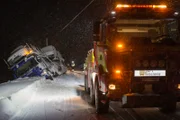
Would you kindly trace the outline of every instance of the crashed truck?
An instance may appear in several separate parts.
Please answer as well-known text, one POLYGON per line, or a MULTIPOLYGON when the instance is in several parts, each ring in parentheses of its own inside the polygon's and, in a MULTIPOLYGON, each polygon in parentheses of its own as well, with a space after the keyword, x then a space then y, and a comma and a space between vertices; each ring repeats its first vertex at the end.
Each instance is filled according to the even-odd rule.
POLYGON ((7 62, 8 67, 13 73, 13 75, 15 79, 18 78, 28 77, 37 76, 44 76, 48 79, 53 79, 52 76, 53 76, 51 71, 48 69, 48 65, 44 58, 46 58, 41 52, 39 49, 32 45, 25 44, 27 45, 21 45, 17 47, 17 48, 13 50, 8 58, 6 64, 7 62))
POLYGON ((123 107, 129 108, 138 107, 159 107, 163 111, 169 111, 171 112, 176 110, 176 101, 179 96, 180 86, 180 33, 179 29, 180 25, 179 20, 179 12, 165 5, 157 5, 147 4, 143 5, 137 4, 129 5, 131 4, 116 4, 113 10, 101 20, 94 22, 94 48, 88 52, 85 65, 85 91, 90 94, 90 103, 95 105, 97 113, 104 113, 108 112, 110 101, 121 101, 123 107))
POLYGON ((54 46, 50 45, 49 45, 47 46, 46 46, 42 48, 41 49, 42 53, 46 55, 49 59, 51 62, 51 64, 54 64, 48 69, 52 69, 50 70, 53 71, 54 74, 57 75, 65 74, 67 72, 67 68, 65 64, 65 60, 64 59, 60 53, 54 46))

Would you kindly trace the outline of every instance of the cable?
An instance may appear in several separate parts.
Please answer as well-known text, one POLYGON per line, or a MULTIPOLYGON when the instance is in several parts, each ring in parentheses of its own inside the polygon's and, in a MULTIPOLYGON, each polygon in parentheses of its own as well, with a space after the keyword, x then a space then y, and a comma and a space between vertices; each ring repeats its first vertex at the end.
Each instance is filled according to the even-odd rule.
POLYGON ((78 16, 90 6, 95 0, 92 0, 89 4, 84 7, 74 18, 61 29, 59 33, 60 33, 70 25, 78 16))

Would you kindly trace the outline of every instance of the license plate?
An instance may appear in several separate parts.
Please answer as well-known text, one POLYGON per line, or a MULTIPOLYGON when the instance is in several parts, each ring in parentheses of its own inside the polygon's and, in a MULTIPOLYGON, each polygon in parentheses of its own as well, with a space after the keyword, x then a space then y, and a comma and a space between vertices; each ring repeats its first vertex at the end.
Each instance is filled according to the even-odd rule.
POLYGON ((134 72, 134 76, 137 77, 153 77, 153 76, 157 77, 161 77, 166 76, 166 70, 135 70, 134 72))

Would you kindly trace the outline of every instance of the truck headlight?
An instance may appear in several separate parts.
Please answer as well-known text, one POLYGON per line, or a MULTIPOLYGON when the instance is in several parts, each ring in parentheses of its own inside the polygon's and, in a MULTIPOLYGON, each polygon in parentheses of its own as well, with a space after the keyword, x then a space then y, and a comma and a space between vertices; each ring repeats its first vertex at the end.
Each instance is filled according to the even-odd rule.
POLYGON ((180 84, 177 84, 177 89, 180 89, 180 84))
POLYGON ((41 75, 47 75, 47 72, 45 71, 43 71, 41 75))
POLYGON ((113 84, 109 84, 109 87, 107 87, 111 90, 115 90, 116 88, 117 87, 113 84))

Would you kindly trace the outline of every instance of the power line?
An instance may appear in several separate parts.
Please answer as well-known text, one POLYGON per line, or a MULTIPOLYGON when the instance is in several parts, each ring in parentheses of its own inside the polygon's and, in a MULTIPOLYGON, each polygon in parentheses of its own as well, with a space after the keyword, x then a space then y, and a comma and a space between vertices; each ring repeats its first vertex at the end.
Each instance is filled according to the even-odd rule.
POLYGON ((78 16, 90 6, 95 0, 91 0, 93 1, 89 1, 91 2, 85 6, 74 18, 73 16, 73 19, 62 28, 59 32, 60 33, 70 25, 78 16))

